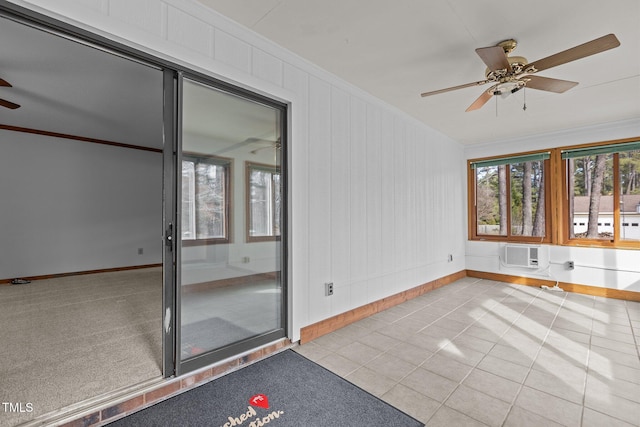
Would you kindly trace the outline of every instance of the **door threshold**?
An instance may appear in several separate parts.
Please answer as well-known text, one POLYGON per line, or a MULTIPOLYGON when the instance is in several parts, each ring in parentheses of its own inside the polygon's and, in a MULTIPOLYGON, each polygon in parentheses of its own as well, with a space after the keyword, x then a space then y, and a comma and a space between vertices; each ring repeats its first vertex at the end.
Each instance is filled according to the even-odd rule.
POLYGON ((160 376, 140 383, 125 387, 84 400, 75 404, 69 405, 39 416, 22 424, 18 427, 53 426, 59 426, 91 415, 101 411, 96 408, 107 408, 126 401, 158 388, 158 386, 167 380, 160 376))

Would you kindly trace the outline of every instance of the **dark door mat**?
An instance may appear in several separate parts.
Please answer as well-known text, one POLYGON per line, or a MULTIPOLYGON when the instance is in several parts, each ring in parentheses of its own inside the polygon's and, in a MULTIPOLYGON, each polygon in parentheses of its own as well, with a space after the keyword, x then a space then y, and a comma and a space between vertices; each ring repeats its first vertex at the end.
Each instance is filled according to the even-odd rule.
POLYGON ((263 427, 331 427, 335 426, 402 427, 425 426, 420 422, 342 378, 291 350, 287 350, 208 383, 114 422, 109 427, 127 426, 164 426, 263 427))

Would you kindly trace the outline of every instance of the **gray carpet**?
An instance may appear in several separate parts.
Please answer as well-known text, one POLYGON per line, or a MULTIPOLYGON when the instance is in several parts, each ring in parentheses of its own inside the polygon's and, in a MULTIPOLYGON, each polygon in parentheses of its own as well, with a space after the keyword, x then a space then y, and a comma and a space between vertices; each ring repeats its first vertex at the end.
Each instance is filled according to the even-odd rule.
POLYGON ((267 424, 274 427, 331 427, 335 426, 398 427, 424 426, 420 422, 302 356, 290 350, 278 354, 258 362, 112 423, 109 427, 190 426, 228 426, 259 427, 267 424))
POLYGON ((162 340, 161 320, 162 308, 162 270, 155 268, 39 280, 25 285, 0 286, 0 356, 0 402, 32 403, 32 411, 19 413, 0 412, 0 426, 14 426, 62 407, 161 376, 162 340))

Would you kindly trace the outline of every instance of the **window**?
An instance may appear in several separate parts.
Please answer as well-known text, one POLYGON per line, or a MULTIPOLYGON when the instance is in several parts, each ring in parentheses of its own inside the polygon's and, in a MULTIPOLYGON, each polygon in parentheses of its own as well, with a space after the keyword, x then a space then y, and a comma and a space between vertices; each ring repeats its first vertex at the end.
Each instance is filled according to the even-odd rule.
POLYGON ((282 217, 281 206, 281 176, 279 168, 273 166, 249 162, 246 163, 247 177, 247 242, 253 242, 260 241, 275 240, 279 238, 281 234, 280 226, 282 217))
POLYGON ((548 166, 549 152, 470 162, 472 186, 470 184, 470 210, 472 218, 470 222, 470 236, 475 239, 498 240, 510 240, 526 242, 544 242, 549 240, 547 215, 548 197, 546 173, 548 166))
POLYGON ((189 155, 187 154, 182 157, 182 240, 185 245, 207 243, 229 243, 229 208, 228 198, 229 192, 230 160, 216 157, 189 155))
POLYGON ((569 243, 586 243, 605 246, 609 245, 623 246, 640 241, 640 233, 631 226, 632 221, 640 217, 640 142, 621 143, 562 150, 563 171, 566 177, 566 182, 564 206, 566 220, 569 225, 565 233, 565 241, 569 243), (579 222, 580 226, 570 225, 579 222))
POLYGON ((640 142, 637 138, 588 145, 556 148, 541 152, 469 161, 469 239, 476 240, 510 241, 528 243, 552 243, 569 245, 640 248, 640 142))

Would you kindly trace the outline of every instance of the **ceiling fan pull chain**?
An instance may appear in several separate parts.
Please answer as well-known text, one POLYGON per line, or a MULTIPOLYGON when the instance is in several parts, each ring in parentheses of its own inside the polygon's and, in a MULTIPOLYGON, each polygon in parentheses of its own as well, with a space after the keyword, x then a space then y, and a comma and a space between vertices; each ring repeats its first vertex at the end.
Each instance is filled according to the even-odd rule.
POLYGON ((527 108, 526 103, 526 87, 524 87, 523 90, 524 103, 523 106, 523 111, 526 111, 527 108))

